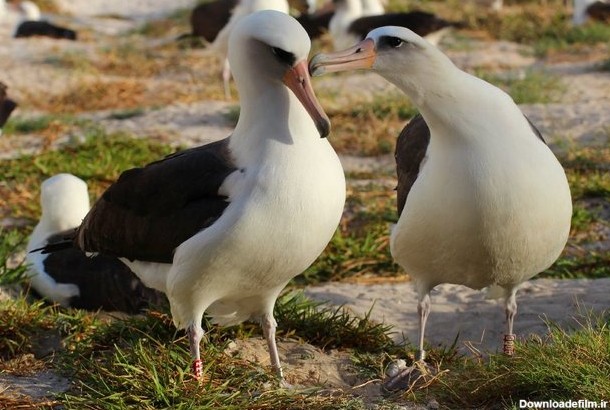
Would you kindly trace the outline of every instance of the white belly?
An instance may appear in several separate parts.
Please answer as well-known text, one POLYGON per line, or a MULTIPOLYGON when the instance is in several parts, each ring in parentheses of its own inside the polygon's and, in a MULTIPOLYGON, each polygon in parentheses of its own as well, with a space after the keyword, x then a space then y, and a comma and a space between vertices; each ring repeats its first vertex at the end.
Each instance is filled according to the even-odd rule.
POLYGON ((263 166, 254 174, 245 173, 244 179, 235 188, 238 192, 220 219, 213 225, 177 247, 172 268, 167 280, 168 296, 172 305, 172 313, 177 326, 186 326, 194 312, 202 312, 206 309, 222 323, 236 323, 271 309, 277 295, 290 279, 302 272, 317 258, 330 240, 339 222, 345 201, 345 182, 343 172, 336 155, 329 145, 318 154, 311 153, 315 159, 286 155, 279 161, 275 158, 273 167, 263 166))
POLYGON ((572 210, 569 189, 563 169, 547 147, 538 143, 512 156, 500 148, 496 153, 483 146, 481 151, 447 152, 432 153, 408 196, 405 207, 391 237, 391 248, 394 258, 425 289, 441 283, 461 284, 477 289, 494 284, 501 285, 514 285, 526 280, 550 266, 560 254, 568 237, 572 210))

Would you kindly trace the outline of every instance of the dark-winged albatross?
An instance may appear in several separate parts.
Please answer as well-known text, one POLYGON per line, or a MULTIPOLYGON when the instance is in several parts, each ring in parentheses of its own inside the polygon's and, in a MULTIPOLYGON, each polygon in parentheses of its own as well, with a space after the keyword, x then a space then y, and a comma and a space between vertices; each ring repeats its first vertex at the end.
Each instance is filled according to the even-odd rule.
POLYGON ((303 13, 297 17, 297 21, 304 27, 309 36, 312 40, 317 38, 328 31, 329 24, 334 14, 335 10, 333 2, 329 0, 325 5, 311 13, 303 13))
MULTIPOLYGON (((215 0, 199 4, 193 8, 190 17, 191 31, 190 35, 203 38, 208 42, 213 42, 223 28, 228 23, 235 8, 241 2, 238 0, 215 0)), ((289 0, 288 3, 298 11, 304 15, 315 10, 315 1, 311 0, 289 0)))
POLYGON ((230 98, 230 89, 229 84, 231 76, 231 70, 229 61, 227 57, 229 40, 232 31, 239 21, 249 14, 262 10, 276 10, 288 14, 289 8, 287 0, 240 0, 232 11, 231 18, 218 34, 211 45, 211 49, 219 55, 223 65, 222 75, 225 95, 226 98, 230 98))
POLYGON ((456 27, 461 24, 442 19, 431 13, 420 11, 389 13, 374 15, 365 14, 365 10, 362 0, 334 0, 336 11, 329 24, 329 30, 331 34, 334 48, 338 50, 349 47, 361 40, 372 30, 379 27, 391 25, 405 27, 422 36, 426 36, 427 40, 435 44, 439 42, 445 32, 451 27, 456 27))
POLYGON ((581 25, 590 19, 603 22, 610 23, 610 2, 606 0, 574 0, 572 21, 574 25, 581 25))
POLYGON ((56 25, 47 21, 29 20, 19 24, 14 34, 14 38, 23 38, 40 36, 58 39, 77 40, 77 34, 74 30, 56 25))
POLYGON ((572 209, 570 192, 564 171, 554 155, 508 94, 496 87, 459 69, 438 49, 408 29, 397 27, 384 27, 372 31, 364 41, 345 51, 314 56, 309 67, 314 75, 357 68, 370 68, 401 89, 422 113, 406 127, 397 143, 398 197, 399 219, 391 234, 391 251, 395 260, 413 277, 419 296, 420 333, 418 360, 424 361, 423 339, 430 306, 430 290, 440 283, 462 284, 475 289, 493 287, 492 293, 504 295, 507 320, 505 352, 512 355, 513 321, 517 308, 515 294, 519 285, 550 266, 561 253, 569 233, 572 209))
POLYGON ((77 228, 89 210, 89 197, 86 183, 74 175, 68 174, 57 174, 45 180, 41 185, 41 199, 42 215, 30 238, 27 248, 27 260, 30 266, 28 273, 33 290, 38 296, 67 307, 91 310, 119 311, 129 313, 136 313, 152 305, 162 305, 166 297, 159 292, 144 286, 128 267, 115 257, 100 254, 87 256, 81 249, 69 248, 48 254, 31 251, 63 239, 66 231, 77 228))
POLYGON ((2 134, 2 129, 8 120, 11 114, 17 106, 17 103, 7 97, 7 87, 4 83, 0 82, 0 137, 2 134))
POLYGON ((240 117, 232 135, 224 140, 181 152, 143 167, 125 171, 94 205, 79 228, 73 244, 83 250, 118 256, 149 286, 167 294, 175 326, 187 330, 196 377, 202 374, 199 345, 203 335, 201 321, 205 311, 215 322, 224 325, 236 324, 249 319, 259 320, 270 351, 271 364, 282 379, 282 373, 275 340, 276 323, 273 314, 275 300, 288 281, 306 269, 326 247, 339 223, 345 200, 345 179, 339 159, 325 137, 329 132, 329 122, 314 94, 307 69, 307 58, 311 43, 305 31, 294 18, 280 12, 268 10, 254 13, 242 19, 233 30, 229 42, 229 58, 241 101, 240 117))

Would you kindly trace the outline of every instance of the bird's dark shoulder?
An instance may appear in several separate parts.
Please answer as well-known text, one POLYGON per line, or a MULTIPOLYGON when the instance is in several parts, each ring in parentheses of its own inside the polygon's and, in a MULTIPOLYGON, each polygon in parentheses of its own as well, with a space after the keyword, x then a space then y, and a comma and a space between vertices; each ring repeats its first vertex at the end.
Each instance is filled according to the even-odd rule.
POLYGON ((418 114, 402 130, 397 140, 395 151, 395 156, 398 182, 397 187, 397 205, 398 215, 400 215, 405 205, 407 197, 419 174, 421 164, 426 155, 430 139, 430 131, 425 121, 422 116, 418 114))
MULTIPOLYGON (((422 116, 418 114, 404 127, 399 136, 396 144, 395 155, 398 181, 397 188, 397 206, 398 214, 400 215, 405 205, 409 193, 419 174, 421 164, 425 157, 429 145, 430 137, 430 131, 428 126, 422 116)), ((526 115, 525 117, 532 130, 541 141, 546 144, 546 143, 541 133, 530 120, 526 115)))
POLYGON ((228 205, 227 198, 219 194, 219 189, 226 177, 236 170, 228 146, 229 138, 220 141, 175 153, 148 165, 123 172, 117 181, 110 186, 89 212, 78 232, 78 246, 87 251, 98 252, 134 259, 157 262, 171 262, 174 250, 178 245, 215 221, 228 205))

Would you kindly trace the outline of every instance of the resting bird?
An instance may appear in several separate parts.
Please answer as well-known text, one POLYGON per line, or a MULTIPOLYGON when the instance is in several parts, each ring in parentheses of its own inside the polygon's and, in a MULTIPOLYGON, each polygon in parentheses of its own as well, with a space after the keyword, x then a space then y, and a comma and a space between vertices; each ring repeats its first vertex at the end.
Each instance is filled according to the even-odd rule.
POLYGON ((346 48, 363 39, 372 30, 379 27, 391 25, 405 27, 426 38, 436 45, 450 27, 457 27, 462 24, 448 21, 440 18, 433 14, 421 11, 390 13, 374 15, 366 13, 362 0, 334 0, 336 11, 329 24, 329 30, 332 37, 334 49, 338 50, 346 48))
POLYGON ((2 129, 8 120, 11 114, 17 106, 17 103, 12 100, 8 98, 6 91, 8 87, 4 83, 0 82, 0 137, 2 134, 2 129))
POLYGON ((419 296, 418 308, 420 323, 418 362, 424 360, 424 330, 430 307, 430 291, 440 283, 460 284, 475 289, 491 287, 491 294, 504 296, 507 322, 504 352, 513 354, 513 321, 517 310, 516 292, 519 285, 550 266, 562 252, 569 233, 572 209, 570 192, 564 170, 532 124, 528 121, 508 94, 496 87, 459 69, 438 49, 408 29, 397 27, 384 27, 371 31, 364 41, 345 51, 314 56, 309 66, 313 75, 359 68, 370 68, 401 89, 419 109, 421 116, 410 122, 400 135, 396 149, 399 219, 391 234, 391 251, 394 258, 413 279, 419 296))
POLYGON ((578 26, 583 24, 590 19, 606 23, 610 23, 610 1, 606 0, 574 0, 572 21, 574 25, 578 26))
MULTIPOLYGON (((223 28, 229 21, 235 9, 240 3, 245 4, 237 0, 214 0, 199 4, 193 8, 190 17, 191 31, 190 35, 181 36, 181 38, 192 36, 204 38, 207 42, 213 42, 223 28)), ((315 0, 288 0, 289 5, 305 15, 315 10, 315 0)))
POLYGON ((28 20, 21 23, 17 28, 14 35, 15 38, 22 38, 40 36, 58 39, 77 40, 77 33, 73 30, 53 24, 47 21, 33 20, 28 20))
MULTIPOLYGON (((232 135, 223 140, 177 153, 141 168, 127 170, 97 201, 78 229, 71 245, 86 251, 118 256, 149 286, 167 294, 175 326, 187 330, 195 376, 201 378, 200 342, 203 336, 201 324, 204 311, 217 323, 228 326, 250 319, 260 321, 270 352, 271 363, 279 378, 283 378, 275 338, 274 304, 280 292, 291 279, 306 269, 322 252, 338 226, 345 200, 345 179, 339 159, 326 138, 330 124, 313 92, 307 68, 307 58, 311 43, 305 31, 295 19, 281 12, 266 10, 244 17, 233 29, 229 42, 229 58, 241 101, 240 117, 232 135)), ((50 252, 62 245, 46 248, 50 252)))
POLYGON ((159 306, 165 302, 164 296, 160 293, 144 286, 128 267, 115 257, 104 255, 87 255, 80 249, 70 248, 48 254, 30 251, 62 240, 65 231, 77 228, 89 210, 89 197, 86 183, 74 175, 68 174, 57 174, 45 180, 41 185, 41 199, 42 215, 30 238, 27 248, 28 274, 34 293, 41 297, 64 306, 90 310, 122 311, 128 313, 136 313, 152 305, 159 306))

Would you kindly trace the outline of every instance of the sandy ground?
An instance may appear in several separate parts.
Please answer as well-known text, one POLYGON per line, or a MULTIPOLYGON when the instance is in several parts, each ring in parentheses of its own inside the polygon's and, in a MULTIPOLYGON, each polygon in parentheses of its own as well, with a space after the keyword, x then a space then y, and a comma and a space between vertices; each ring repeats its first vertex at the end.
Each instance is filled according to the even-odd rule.
MULTIPOLYGON (((593 63, 579 62, 553 65, 550 70, 561 75, 568 87, 561 103, 524 105, 522 109, 539 126, 554 148, 567 140, 585 144, 607 142, 607 130, 610 125, 610 73, 596 71, 593 63)), ((499 346, 504 327, 503 309, 500 303, 484 299, 484 293, 453 285, 444 285, 436 288, 432 296, 432 309, 427 328, 427 340, 433 344, 450 344, 459 333, 459 346, 494 352, 499 346)), ((610 279, 593 280, 536 280, 526 283, 518 295, 519 309, 515 330, 522 337, 532 334, 544 335, 547 331, 546 319, 567 327, 576 325, 586 309, 601 311, 610 308, 610 279)), ((107 111, 87 113, 82 116, 93 119, 108 130, 124 130, 139 135, 163 135, 171 142, 189 146, 225 137, 232 131, 225 114, 236 103, 217 101, 201 101, 190 104, 172 104, 156 109, 147 110, 140 116, 123 120, 110 119, 107 111)), ((43 92, 68 86, 73 80, 67 72, 54 70, 42 62, 54 53, 73 50, 87 52, 91 44, 43 39, 11 41, 12 21, 0 21, 0 80, 10 85, 11 96, 17 99, 27 93, 43 92)), ((306 294, 312 298, 344 306, 359 314, 371 311, 371 318, 395 325, 395 340, 415 342, 417 333, 416 298, 411 283, 406 282, 368 285, 349 283, 331 283, 306 289, 306 294)), ((100 34, 109 35, 119 34, 136 26, 140 21, 195 3, 188 0, 62 0, 63 15, 52 17, 78 25, 93 25, 100 34)), ((346 358, 335 352, 327 354, 307 345, 281 341, 280 350, 287 365, 289 379, 298 384, 308 377, 328 386, 352 386, 359 382, 349 375, 346 358)), ((458 65, 466 69, 484 66, 508 69, 518 73, 538 63, 519 46, 505 42, 481 43, 474 50, 448 52, 458 65)), ((316 79, 313 85, 318 89, 341 89, 347 101, 370 97, 371 93, 388 91, 394 87, 372 74, 356 74, 316 79)), ((0 140, 0 160, 40 149, 35 137, 21 136, 0 140)), ((347 172, 364 170, 393 170, 392 155, 378 158, 341 157, 347 172)), ((267 361, 266 349, 259 339, 237 342, 236 349, 258 361, 267 361)), ((16 379, 2 375, 0 379, 0 386, 39 395, 27 386, 32 384, 30 379, 16 379)), ((33 384, 48 381, 50 391, 64 391, 69 384, 65 379, 44 373, 33 384)), ((26 107, 20 107, 17 115, 37 115, 26 107)), ((363 392, 374 396, 379 393, 363 392)))
MULTIPOLYGON (((450 345, 456 337, 463 352, 468 352, 471 347, 484 352, 494 352, 502 349, 502 338, 505 331, 504 306, 501 300, 485 299, 485 291, 476 291, 463 286, 446 284, 437 286, 431 294, 431 311, 426 330, 426 341, 432 345, 450 345)), ((543 336, 548 333, 548 323, 555 323, 566 329, 577 327, 590 312, 599 312, 610 309, 610 278, 594 280, 552 280, 546 279, 532 280, 524 284, 518 293, 518 312, 514 331, 522 339, 534 334, 543 336)), ((370 317, 394 326, 393 338, 398 342, 406 340, 417 344, 418 327, 417 296, 411 282, 372 285, 332 283, 308 288, 304 293, 313 299, 342 305, 360 315, 370 313, 370 317)))

